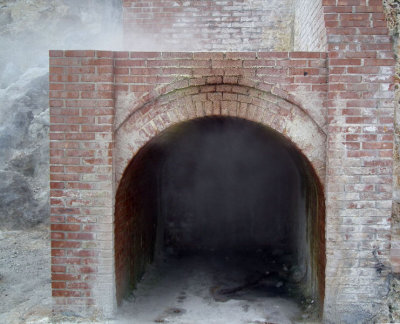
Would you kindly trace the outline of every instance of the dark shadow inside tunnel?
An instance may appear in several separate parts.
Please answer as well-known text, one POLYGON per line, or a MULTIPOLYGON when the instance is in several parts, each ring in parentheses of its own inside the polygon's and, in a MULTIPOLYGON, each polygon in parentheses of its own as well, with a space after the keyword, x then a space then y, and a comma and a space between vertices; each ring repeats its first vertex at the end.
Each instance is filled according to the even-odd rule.
POLYGON ((310 163, 292 142, 276 131, 251 121, 229 117, 206 117, 180 123, 169 128, 147 143, 134 157, 123 175, 116 196, 115 223, 115 252, 117 299, 119 303, 130 294, 150 263, 164 262, 166 258, 180 259, 200 257, 215 268, 216 260, 221 260, 222 267, 230 267, 234 279, 224 285, 220 279, 218 288, 209 287, 216 302, 239 297, 247 291, 268 295, 299 295, 312 298, 322 307, 324 292, 325 246, 324 200, 322 187, 310 163))

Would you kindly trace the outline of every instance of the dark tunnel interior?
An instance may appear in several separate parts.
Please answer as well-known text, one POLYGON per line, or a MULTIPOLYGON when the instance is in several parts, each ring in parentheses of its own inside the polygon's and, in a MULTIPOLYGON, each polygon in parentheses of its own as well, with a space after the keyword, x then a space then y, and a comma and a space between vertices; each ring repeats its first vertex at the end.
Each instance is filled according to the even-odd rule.
POLYGON ((147 143, 134 157, 124 173, 116 195, 115 229, 117 298, 119 302, 130 294, 145 272, 148 264, 162 263, 169 258, 182 260, 200 256, 215 269, 216 259, 224 263, 216 268, 230 267, 237 283, 232 282, 213 292, 215 299, 238 297, 245 290, 256 290, 268 294, 294 294, 312 297, 322 307, 324 291, 325 247, 324 201, 322 187, 310 163, 288 139, 271 129, 251 121, 230 117, 206 117, 180 123, 169 128, 147 143))

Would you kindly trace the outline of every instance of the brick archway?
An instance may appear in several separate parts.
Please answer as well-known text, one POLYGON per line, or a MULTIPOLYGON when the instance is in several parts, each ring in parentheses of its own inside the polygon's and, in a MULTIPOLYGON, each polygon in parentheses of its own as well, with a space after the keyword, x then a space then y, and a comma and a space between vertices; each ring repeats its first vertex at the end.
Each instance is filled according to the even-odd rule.
POLYGON ((325 151, 326 135, 306 111, 288 100, 277 95, 285 93, 272 88, 269 92, 246 85, 232 84, 200 84, 176 89, 172 87, 166 88, 164 93, 155 98, 146 97, 147 102, 136 108, 123 121, 116 125, 115 142, 115 152, 116 158, 114 166, 115 190, 114 196, 116 200, 114 217, 115 231, 116 279, 116 292, 119 303, 135 281, 137 281, 154 251, 151 242, 155 240, 151 227, 145 221, 131 216, 136 213, 128 205, 137 198, 131 195, 129 187, 138 180, 134 170, 138 165, 143 165, 141 160, 151 142, 176 125, 210 116, 229 116, 247 120, 264 126, 279 134, 299 152, 299 165, 303 165, 307 180, 307 200, 310 248, 309 254, 314 274, 308 279, 311 283, 313 293, 323 304, 325 287, 325 202, 323 185, 325 176, 325 151), (130 236, 138 237, 144 236, 144 253, 134 249, 124 249, 134 243, 129 241, 130 236), (132 227, 134 222, 139 229, 132 227))
POLYGON ((360 0, 350 2, 312 1, 300 11, 299 29, 312 31, 300 37, 301 50, 322 50, 327 52, 242 52, 133 52, 83 51, 50 51, 50 189, 52 252, 52 291, 57 310, 71 310, 81 313, 92 312, 113 316, 115 309, 113 218, 116 184, 134 154, 159 132, 176 123, 207 115, 231 115, 259 122, 283 134, 305 155, 326 187, 327 256, 324 320, 331 323, 364 321, 374 317, 388 319, 387 283, 391 273, 399 273, 399 240, 392 217, 393 190, 399 189, 393 183, 393 150, 394 126, 393 77, 394 71, 393 46, 387 30, 381 2, 360 0))
POLYGON ((298 148, 307 158, 315 169, 320 181, 324 184, 325 174, 325 155, 326 135, 322 129, 302 107, 297 102, 295 97, 282 90, 264 84, 260 87, 254 87, 257 83, 244 79, 235 84, 225 83, 213 83, 205 84, 205 78, 197 81, 200 85, 188 85, 196 82, 185 80, 159 89, 139 100, 140 107, 137 103, 121 121, 116 120, 115 144, 116 150, 115 176, 116 184, 118 184, 124 171, 132 157, 146 143, 154 136, 176 123, 206 116, 233 116, 257 122, 282 134, 295 144, 298 148), (271 91, 261 90, 265 88, 271 91), (155 98, 155 94, 161 94, 155 98))

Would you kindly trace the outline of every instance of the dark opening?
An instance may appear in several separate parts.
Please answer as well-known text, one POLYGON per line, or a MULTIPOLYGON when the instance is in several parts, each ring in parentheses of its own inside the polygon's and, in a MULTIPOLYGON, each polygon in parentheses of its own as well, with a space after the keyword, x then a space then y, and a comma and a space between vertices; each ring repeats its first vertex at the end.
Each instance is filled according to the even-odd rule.
POLYGON ((211 297, 217 302, 252 296, 289 296, 299 300, 307 298, 312 301, 314 308, 321 308, 324 295, 325 248, 324 200, 321 186, 310 163, 290 141, 275 131, 259 124, 238 118, 224 117, 205 117, 174 125, 154 138, 137 153, 124 173, 116 197, 115 224, 117 298, 119 303, 130 294, 151 263, 168 272, 166 263, 170 262, 174 268, 186 269, 186 273, 200 269, 213 273, 209 289, 211 297))

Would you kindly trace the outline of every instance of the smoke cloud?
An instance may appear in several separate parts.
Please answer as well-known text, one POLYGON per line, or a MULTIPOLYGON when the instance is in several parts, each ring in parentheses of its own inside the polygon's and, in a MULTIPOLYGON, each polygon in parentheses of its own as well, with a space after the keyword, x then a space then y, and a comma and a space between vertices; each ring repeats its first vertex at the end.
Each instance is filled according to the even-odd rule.
POLYGON ((49 151, 48 134, 49 120, 48 97, 48 50, 53 49, 85 49, 122 50, 122 0, 34 0, 0 0, 0 164, 0 228, 16 229, 30 227, 47 221, 49 216, 48 204, 49 196, 49 151))
POLYGON ((63 0, 38 0, 34 1, 20 0, 0 0, 0 39, 1 43, 0 56, 0 88, 5 88, 15 81, 28 69, 34 67, 48 67, 48 49, 91 49, 120 50, 122 46, 122 0, 99 0, 95 1, 63 0))

